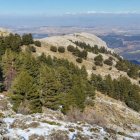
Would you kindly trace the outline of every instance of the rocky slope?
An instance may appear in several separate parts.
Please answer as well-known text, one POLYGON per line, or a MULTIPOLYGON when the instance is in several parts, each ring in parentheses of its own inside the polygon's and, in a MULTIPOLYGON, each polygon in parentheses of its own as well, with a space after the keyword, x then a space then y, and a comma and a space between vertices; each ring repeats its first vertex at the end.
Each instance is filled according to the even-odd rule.
POLYGON ((37 114, 27 115, 17 114, 11 110, 11 105, 8 100, 6 96, 1 94, 0 97, 1 110, 0 112, 1 116, 0 123, 0 140, 6 140, 4 139, 13 140, 108 140, 115 140, 113 139, 120 140, 136 140, 140 138, 140 125, 139 127, 140 121, 140 114, 139 114, 124 106, 115 100, 112 99, 98 93, 96 98, 94 110, 87 108, 85 111, 86 118, 90 118, 92 122, 88 123, 83 119, 79 121, 75 122, 70 122, 67 117, 59 112, 60 111, 55 112, 50 110, 46 110, 41 114, 37 114), (119 114, 120 111, 124 111, 124 115, 121 121, 118 119, 122 112, 119 114), (92 118, 87 116, 96 113, 96 118, 92 118), (119 125, 111 122, 112 121, 119 121, 119 125), (98 113, 104 113, 104 116, 99 115, 98 113), (135 118, 137 118, 137 122, 133 122, 135 118), (98 107, 101 107, 100 111, 98 107), (126 123, 126 118, 128 123, 126 123), (115 106, 115 110, 113 110, 115 106), (116 113, 117 115, 113 114, 116 113), (108 116, 113 115, 110 117, 108 116), (104 122, 107 121, 109 122, 104 122), (124 124, 123 122, 124 119, 124 124))

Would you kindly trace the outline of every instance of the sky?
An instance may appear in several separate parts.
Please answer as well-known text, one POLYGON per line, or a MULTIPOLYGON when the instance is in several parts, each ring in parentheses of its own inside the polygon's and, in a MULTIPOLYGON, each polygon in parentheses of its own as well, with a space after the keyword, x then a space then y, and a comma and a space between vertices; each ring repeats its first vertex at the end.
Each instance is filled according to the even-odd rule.
POLYGON ((0 0, 0 26, 3 27, 8 26, 12 26, 16 27, 17 25, 20 26, 54 26, 58 25, 59 26, 94 26, 98 25, 102 26, 106 24, 106 25, 110 26, 110 22, 113 26, 117 24, 122 25, 126 25, 126 22, 135 25, 140 25, 140 0, 0 0))
POLYGON ((9 15, 10 16, 53 16, 69 14, 94 13, 98 12, 101 13, 140 13, 140 0, 0 0, 0 15, 3 16, 9 15))

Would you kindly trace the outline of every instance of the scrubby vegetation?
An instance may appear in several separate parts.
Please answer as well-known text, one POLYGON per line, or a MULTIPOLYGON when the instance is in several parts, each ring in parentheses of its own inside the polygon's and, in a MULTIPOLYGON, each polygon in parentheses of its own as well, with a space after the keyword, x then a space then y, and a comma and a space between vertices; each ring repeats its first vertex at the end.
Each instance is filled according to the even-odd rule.
POLYGON ((79 42, 77 41, 72 43, 76 44, 78 47, 79 47, 89 52, 95 53, 96 54, 103 53, 110 54, 111 52, 106 50, 104 47, 99 48, 97 45, 91 46, 90 45, 83 42, 79 42))
POLYGON ((75 60, 79 63, 82 63, 83 62, 82 58, 78 58, 75 60))
POLYGON ((111 66, 113 65, 113 63, 111 59, 106 59, 105 61, 104 59, 104 64, 111 66))
POLYGON ((67 50, 70 52, 74 52, 75 48, 74 46, 70 45, 68 47, 67 45, 67 50))
POLYGON ((62 47, 58 47, 58 52, 63 53, 65 52, 65 48, 61 46, 62 47))
POLYGON ((52 52, 57 52, 57 47, 53 46, 51 46, 50 49, 52 52))
POLYGON ((41 42, 37 40, 38 41, 34 41, 34 43, 37 47, 41 47, 41 42))
POLYGON ((99 66, 103 66, 103 58, 101 54, 99 55, 94 58, 95 64, 95 65, 99 66))
MULTIPOLYGON (((125 102, 128 106, 138 111, 140 110, 140 96, 139 92, 140 90, 139 86, 133 85, 126 77, 121 77, 116 80, 112 80, 110 76, 105 77, 103 80, 101 76, 92 75, 90 80, 88 79, 88 75, 84 66, 79 68, 75 65, 67 60, 63 59, 51 58, 51 56, 47 56, 44 54, 38 57, 36 57, 31 53, 35 51, 22 51, 22 45, 31 46, 34 42, 31 35, 24 35, 21 37, 17 35, 10 34, 9 36, 0 38, 0 49, 2 50, 0 56, 0 91, 6 90, 9 94, 9 96, 13 105, 13 109, 17 112, 26 114, 31 113, 42 112, 42 107, 46 107, 55 110, 60 110, 65 113, 72 107, 77 108, 82 111, 86 105, 94 105, 93 101, 95 94, 95 89, 96 89, 107 95, 125 102)), ((80 51, 78 48, 74 48, 70 45, 67 49, 71 52, 78 58, 77 60, 80 64, 82 59, 86 59, 87 55, 87 50, 80 51)), ((94 60, 98 63, 103 64, 103 59, 101 55, 98 55, 94 60)), ((135 77, 135 71, 129 66, 128 76, 135 77)), ((55 52, 58 50, 53 45, 50 49, 55 52)), ((124 63, 121 59, 118 63, 124 63)), ((59 51, 63 51, 62 47, 59 51)), ((119 66, 116 65, 117 69, 119 66)))
POLYGON ((86 50, 84 50, 80 51, 77 46, 75 49, 73 46, 69 45, 67 48, 67 49, 70 53, 71 51, 73 55, 82 59, 87 59, 87 54, 88 54, 86 50))
POLYGON ((30 46, 30 44, 26 49, 26 51, 33 52, 35 53, 36 52, 36 48, 34 46, 30 46))

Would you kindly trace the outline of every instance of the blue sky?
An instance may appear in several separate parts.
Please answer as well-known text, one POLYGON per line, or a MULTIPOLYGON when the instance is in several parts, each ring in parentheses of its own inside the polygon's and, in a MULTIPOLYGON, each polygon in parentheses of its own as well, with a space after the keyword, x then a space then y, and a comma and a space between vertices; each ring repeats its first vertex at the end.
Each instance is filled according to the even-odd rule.
POLYGON ((77 14, 78 13, 84 13, 103 12, 111 12, 115 13, 122 12, 133 12, 140 13, 140 0, 0 0, 0 16, 4 15, 8 15, 12 16, 19 15, 29 16, 30 15, 35 16, 39 15, 46 16, 59 15, 63 15, 67 13, 77 14))

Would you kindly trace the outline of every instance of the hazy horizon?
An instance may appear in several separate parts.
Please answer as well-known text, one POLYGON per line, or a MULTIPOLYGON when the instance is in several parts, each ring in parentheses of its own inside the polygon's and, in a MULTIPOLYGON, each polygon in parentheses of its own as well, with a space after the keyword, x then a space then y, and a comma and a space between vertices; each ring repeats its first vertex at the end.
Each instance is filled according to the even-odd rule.
POLYGON ((85 26, 91 27, 95 26, 102 27, 114 27, 118 26, 125 27, 125 25, 132 27, 139 27, 140 23, 140 8, 139 10, 140 1, 138 0, 104 0, 106 1, 100 0, 73 0, 69 1, 63 0, 39 0, 41 1, 35 0, 20 0, 22 1, 16 0, 13 1, 9 0, 0 0, 1 4, 0 5, 0 27, 16 27, 14 28, 21 27, 29 27, 52 26, 76 26, 87 27, 85 26))
POLYGON ((20 17, 18 16, 10 17, 4 16, 6 17, 0 16, 0 26, 3 27, 32 27, 51 26, 72 26, 91 27, 95 27, 93 26, 100 27, 124 27, 127 25, 128 28, 131 27, 139 28, 140 26, 140 14, 111 14, 107 13, 105 14, 101 13, 98 13, 94 14, 84 14, 72 15, 54 16, 48 16, 50 17, 42 16, 24 16, 20 17))

